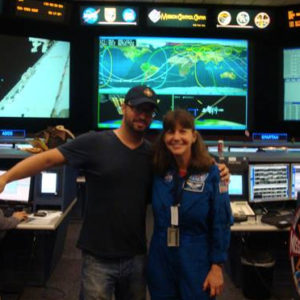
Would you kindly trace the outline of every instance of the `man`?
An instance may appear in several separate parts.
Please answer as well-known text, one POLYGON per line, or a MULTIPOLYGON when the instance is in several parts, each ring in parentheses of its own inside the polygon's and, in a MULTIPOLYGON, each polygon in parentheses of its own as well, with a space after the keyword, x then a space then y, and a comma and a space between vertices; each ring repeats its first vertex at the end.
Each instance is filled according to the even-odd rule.
MULTIPOLYGON (((114 293, 116 300, 145 300, 145 255, 146 251, 145 222, 146 204, 150 201, 152 176, 151 167, 151 154, 150 143, 144 140, 144 133, 150 125, 154 113, 157 108, 157 96, 151 88, 144 86, 136 86, 129 90, 122 106, 123 117, 121 127, 113 131, 91 132, 82 135, 74 140, 59 147, 25 159, 12 168, 0 178, 0 193, 7 182, 21 178, 31 176, 50 167, 67 163, 74 167, 84 170, 86 179, 87 205, 78 244, 78 248, 82 249, 83 257, 81 289, 81 299, 89 300, 94 299, 111 299, 114 293)), ((220 167, 227 178, 228 170, 224 165, 220 167)))

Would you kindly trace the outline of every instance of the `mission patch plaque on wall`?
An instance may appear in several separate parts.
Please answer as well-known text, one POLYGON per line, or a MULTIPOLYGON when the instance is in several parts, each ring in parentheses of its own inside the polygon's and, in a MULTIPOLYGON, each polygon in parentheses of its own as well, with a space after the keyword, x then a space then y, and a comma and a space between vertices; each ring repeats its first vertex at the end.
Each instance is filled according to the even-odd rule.
POLYGON ((290 229, 290 244, 289 248, 291 265, 293 277, 295 285, 298 295, 300 295, 300 207, 299 207, 296 212, 294 220, 290 229))

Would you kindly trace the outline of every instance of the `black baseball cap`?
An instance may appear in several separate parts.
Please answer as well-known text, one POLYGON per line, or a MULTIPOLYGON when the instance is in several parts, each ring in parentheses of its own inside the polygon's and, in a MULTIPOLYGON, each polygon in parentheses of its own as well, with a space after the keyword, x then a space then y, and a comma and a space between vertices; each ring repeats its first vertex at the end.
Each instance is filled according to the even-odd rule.
POLYGON ((148 103, 153 104, 157 109, 158 107, 158 101, 156 93, 149 87, 144 85, 140 85, 138 86, 132 87, 127 93, 125 96, 125 103, 133 106, 137 106, 144 103, 148 103))

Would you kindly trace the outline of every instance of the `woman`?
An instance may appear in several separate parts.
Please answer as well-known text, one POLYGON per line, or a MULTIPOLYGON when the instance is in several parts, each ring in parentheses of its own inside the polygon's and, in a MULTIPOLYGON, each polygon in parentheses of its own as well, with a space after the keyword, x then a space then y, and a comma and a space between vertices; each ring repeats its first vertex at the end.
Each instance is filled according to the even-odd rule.
POLYGON ((167 113, 164 118, 163 125, 163 131, 155 147, 154 160, 154 167, 156 174, 154 178, 152 206, 153 206, 155 226, 150 248, 148 267, 148 285, 152 300, 198 300, 209 299, 218 295, 222 292, 224 281, 223 282, 222 265, 225 261, 230 238, 231 213, 229 199, 226 186, 220 182, 218 169, 208 152, 200 134, 194 129, 194 119, 187 111, 178 109, 167 113))

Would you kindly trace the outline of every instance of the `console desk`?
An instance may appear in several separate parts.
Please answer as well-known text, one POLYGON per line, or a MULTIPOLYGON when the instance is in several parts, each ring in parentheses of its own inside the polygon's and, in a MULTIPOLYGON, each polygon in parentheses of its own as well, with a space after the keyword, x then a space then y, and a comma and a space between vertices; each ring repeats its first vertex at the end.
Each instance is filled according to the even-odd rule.
POLYGON ((261 222, 261 215, 258 215, 249 217, 247 221, 238 223, 234 223, 231 227, 231 231, 234 232, 271 232, 269 231, 274 232, 289 231, 290 227, 287 227, 282 229, 275 226, 264 223, 261 222))
POLYGON ((71 208, 77 203, 75 198, 69 205, 64 212, 49 211, 46 217, 30 217, 29 220, 19 223, 16 229, 8 231, 6 235, 0 243, 0 289, 5 292, 17 292, 23 289, 26 285, 37 286, 44 286, 58 262, 62 254, 70 216, 71 208))

